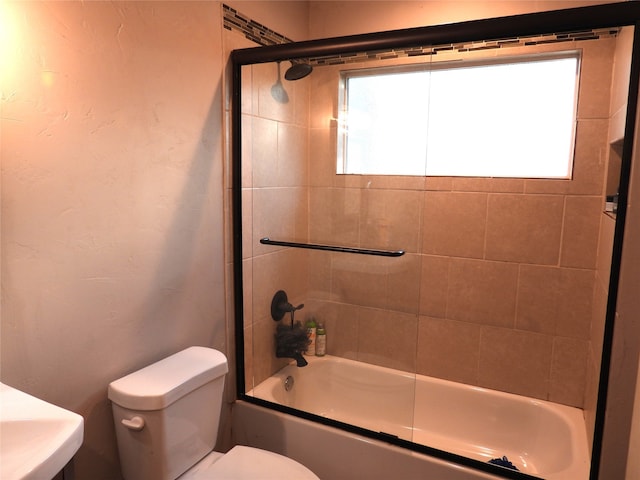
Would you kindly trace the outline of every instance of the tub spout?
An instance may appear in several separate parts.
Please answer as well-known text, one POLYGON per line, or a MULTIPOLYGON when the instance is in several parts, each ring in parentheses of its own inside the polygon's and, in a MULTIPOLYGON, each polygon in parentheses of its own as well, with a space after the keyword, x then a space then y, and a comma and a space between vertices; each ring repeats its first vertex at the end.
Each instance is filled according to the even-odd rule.
POLYGON ((307 365, 308 365, 308 363, 304 357, 300 352, 293 352, 285 353, 277 351, 276 353, 276 357, 281 358, 291 358, 297 361, 296 362, 297 367, 303 367, 307 365))
POLYGON ((308 363, 301 353, 296 353, 289 357, 287 358, 292 358, 296 360, 296 363, 297 367, 303 367, 307 365, 308 365, 308 363))

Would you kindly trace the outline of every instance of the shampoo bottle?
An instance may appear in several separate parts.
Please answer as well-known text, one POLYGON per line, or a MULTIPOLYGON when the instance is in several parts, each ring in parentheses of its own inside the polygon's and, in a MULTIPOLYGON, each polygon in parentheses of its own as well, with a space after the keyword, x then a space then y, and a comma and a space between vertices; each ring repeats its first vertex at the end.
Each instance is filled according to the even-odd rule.
POLYGON ((326 332, 324 327, 322 324, 318 324, 316 335, 316 356, 324 356, 326 353, 326 332))
POLYGON ((307 320, 306 324, 307 334, 309 338, 310 342, 307 349, 307 355, 316 355, 316 330, 317 326, 315 321, 313 317, 312 317, 307 320))

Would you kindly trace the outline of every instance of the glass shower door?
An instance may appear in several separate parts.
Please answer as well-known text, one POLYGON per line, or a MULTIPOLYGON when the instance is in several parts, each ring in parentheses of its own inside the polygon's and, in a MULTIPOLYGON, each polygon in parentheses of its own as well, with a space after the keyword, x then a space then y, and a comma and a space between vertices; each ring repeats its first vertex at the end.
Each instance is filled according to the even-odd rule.
POLYGON ((242 161, 245 388, 249 395, 345 423, 411 440, 417 343, 420 263, 417 253, 421 194, 416 190, 396 190, 378 177, 348 176, 336 174, 336 116, 339 75, 337 69, 316 68, 310 76, 291 82, 283 78, 289 62, 243 66, 243 154, 242 161), (326 356, 314 356, 310 349, 299 351, 307 365, 303 366, 291 348, 279 344, 295 337, 295 329, 306 329, 309 320, 322 325, 327 333, 326 356), (272 304, 283 302, 274 298, 277 292, 287 293, 283 316, 277 320, 272 316, 272 304))

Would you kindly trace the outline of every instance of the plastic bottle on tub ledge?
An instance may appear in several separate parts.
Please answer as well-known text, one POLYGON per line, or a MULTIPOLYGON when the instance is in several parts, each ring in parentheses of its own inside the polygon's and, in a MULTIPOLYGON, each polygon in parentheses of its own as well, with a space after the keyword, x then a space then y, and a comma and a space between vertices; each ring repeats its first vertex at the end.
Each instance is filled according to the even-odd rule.
POLYGON ((310 317, 306 323, 307 334, 309 338, 310 342, 307 349, 306 354, 310 356, 316 355, 316 335, 317 325, 314 318, 310 317))
POLYGON ((326 355, 326 331, 323 324, 318 324, 316 334, 316 343, 315 347, 316 351, 316 356, 322 356, 326 355))

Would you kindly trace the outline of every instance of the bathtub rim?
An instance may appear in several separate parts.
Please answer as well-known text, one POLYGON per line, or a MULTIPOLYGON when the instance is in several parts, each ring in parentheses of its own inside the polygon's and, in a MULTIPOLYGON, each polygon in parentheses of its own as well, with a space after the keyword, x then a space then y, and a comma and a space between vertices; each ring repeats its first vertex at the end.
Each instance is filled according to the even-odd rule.
POLYGON ((242 393, 238 395, 237 401, 243 401, 251 404, 310 421, 375 440, 385 442, 395 446, 401 447, 413 452, 429 456, 444 461, 449 462, 503 478, 514 480, 544 480, 544 478, 517 471, 460 455, 454 453, 402 439, 393 435, 382 432, 377 432, 354 425, 318 415, 302 410, 297 409, 242 393))
POLYGON ((506 399, 510 402, 514 401, 518 404, 526 403, 536 410, 540 409, 556 417, 569 428, 571 454, 575 460, 563 468, 549 472, 530 472, 516 471, 488 464, 488 459, 467 456, 463 453, 456 453, 427 444, 419 443, 410 439, 396 437, 396 435, 382 431, 372 430, 306 410, 278 402, 277 398, 267 393, 282 383, 287 375, 295 375, 298 370, 293 360, 249 391, 244 398, 248 402, 322 424, 335 427, 354 434, 368 437, 406 448, 411 451, 427 455, 464 466, 485 471, 484 466, 495 467, 486 473, 498 474, 505 478, 550 478, 559 479, 568 474, 574 475, 580 472, 581 479, 585 465, 587 474, 590 461, 586 432, 579 432, 584 426, 581 420, 583 413, 581 409, 541 399, 500 391, 485 387, 448 380, 416 373, 410 373, 387 367, 331 355, 321 357, 308 356, 309 366, 327 364, 348 365, 357 368, 371 369, 395 376, 410 377, 421 384, 430 383, 449 389, 461 390, 465 392, 471 390, 506 399), (252 396, 256 389, 264 385, 269 384, 264 392, 265 396, 256 397, 252 396), (516 475, 504 475, 507 471, 516 475))

